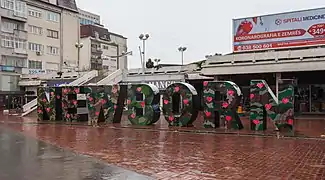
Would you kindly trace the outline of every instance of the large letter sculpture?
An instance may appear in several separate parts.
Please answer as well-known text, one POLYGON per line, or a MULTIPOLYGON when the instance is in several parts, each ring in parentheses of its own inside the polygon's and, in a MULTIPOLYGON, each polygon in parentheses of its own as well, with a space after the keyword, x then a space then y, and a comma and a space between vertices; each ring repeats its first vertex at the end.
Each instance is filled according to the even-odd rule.
POLYGON ((80 88, 78 87, 73 87, 67 86, 62 88, 62 104, 63 116, 64 120, 69 122, 76 121, 78 120, 78 116, 77 111, 78 105, 77 94, 79 94, 80 90, 80 88))
POLYGON ((131 123, 135 125, 150 125, 157 122, 159 120, 160 116, 160 110, 159 103, 160 98, 159 89, 155 86, 151 84, 135 84, 133 85, 129 85, 128 88, 128 98, 127 102, 128 106, 128 118, 131 123))
POLYGON ((89 124, 95 125, 99 122, 114 123, 120 122, 122 117, 122 113, 124 106, 124 101, 126 97, 126 86, 114 85, 112 86, 88 86, 87 89, 87 101, 89 113, 88 114, 88 120, 89 124))
POLYGON ((280 80, 278 97, 277 98, 264 80, 251 80, 250 99, 250 114, 251 130, 263 130, 267 129, 267 116, 271 118, 272 121, 275 126, 276 130, 278 130, 282 127, 288 127, 293 131, 294 109, 293 111, 294 103, 294 91, 293 80, 280 80))
POLYGON ((166 91, 163 97, 163 110, 165 118, 168 122, 170 126, 190 126, 196 120, 198 113, 198 108, 196 108, 196 104, 197 106, 199 102, 195 102, 199 100, 198 99, 197 92, 193 86, 187 83, 174 83, 167 87, 166 91))
POLYGON ((56 110, 55 106, 56 96, 55 92, 56 92, 54 87, 48 88, 50 87, 38 87, 37 92, 37 105, 38 121, 47 120, 53 121, 57 120, 56 117, 56 110))
POLYGON ((203 81, 204 91, 204 103, 205 101, 204 110, 204 127, 209 128, 213 128, 220 127, 221 121, 229 130, 230 128, 237 129, 242 129, 243 127, 242 123, 236 110, 240 100, 241 92, 240 88, 234 83, 229 81, 217 81, 213 82, 203 81))

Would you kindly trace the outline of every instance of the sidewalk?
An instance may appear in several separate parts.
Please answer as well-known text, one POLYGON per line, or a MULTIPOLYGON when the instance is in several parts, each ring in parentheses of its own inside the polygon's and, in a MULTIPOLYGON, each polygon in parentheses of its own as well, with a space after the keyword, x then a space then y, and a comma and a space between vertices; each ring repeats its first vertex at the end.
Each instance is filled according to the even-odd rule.
MULTIPOLYGON (((41 140, 59 147, 100 159, 108 163, 147 175, 159 180, 223 180, 227 179, 236 180, 318 180, 325 179, 325 140, 321 140, 298 138, 283 138, 233 135, 211 134, 203 134, 191 132, 170 131, 146 129, 124 128, 96 127, 72 125, 38 124, 17 122, 12 123, 0 122, 0 127, 17 131, 25 135, 41 140)), ((33 151, 35 142, 22 146, 23 150, 10 150, 18 158, 29 158, 23 153, 34 152, 33 158, 52 156, 45 169, 51 169, 51 163, 62 163, 52 159, 55 155, 42 155, 42 148, 33 151)), ((63 166, 68 168, 77 169, 82 172, 81 167, 70 165, 63 166)), ((38 168, 23 167, 30 172, 35 172, 38 168)), ((15 147, 18 141, 13 140, 10 145, 15 147)), ((56 165, 52 165, 55 173, 56 165)), ((11 160, 5 158, 5 163, 11 160)), ((59 175, 64 173, 58 170, 59 175)), ((43 162, 37 164, 47 164, 43 162)))
POLYGON ((151 178, 111 165, 106 164, 90 157, 76 154, 31 138, 24 137, 23 135, 11 130, 6 129, 0 125, 0 180, 80 180, 104 179, 115 180, 124 179, 137 180, 146 180, 151 178))

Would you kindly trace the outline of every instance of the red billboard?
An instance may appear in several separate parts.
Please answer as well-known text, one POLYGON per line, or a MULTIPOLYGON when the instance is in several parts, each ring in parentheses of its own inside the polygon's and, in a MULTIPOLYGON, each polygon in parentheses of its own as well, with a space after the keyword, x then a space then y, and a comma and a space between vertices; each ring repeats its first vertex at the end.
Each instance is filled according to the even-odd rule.
POLYGON ((293 47, 316 46, 325 44, 325 8, 319 8, 321 9, 316 9, 301 11, 277 14, 254 17, 238 19, 233 19, 233 52, 265 50, 268 49, 289 48, 293 47))

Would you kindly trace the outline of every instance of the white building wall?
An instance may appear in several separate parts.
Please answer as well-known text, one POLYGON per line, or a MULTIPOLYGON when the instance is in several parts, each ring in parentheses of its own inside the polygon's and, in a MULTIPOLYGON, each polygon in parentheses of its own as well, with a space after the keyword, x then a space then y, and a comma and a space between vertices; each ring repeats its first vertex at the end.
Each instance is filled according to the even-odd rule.
POLYGON ((106 43, 101 43, 101 48, 103 52, 102 54, 103 64, 104 69, 106 69, 112 71, 116 71, 117 69, 117 57, 113 57, 118 55, 117 51, 117 47, 113 45, 106 43))
MULTIPOLYGON (((58 68, 60 61, 60 29, 60 8, 53 8, 43 9, 35 6, 31 4, 28 4, 28 17, 27 21, 28 39, 27 50, 28 48, 28 61, 35 61, 42 62, 42 69, 46 69, 49 63, 58 68), (58 32, 58 38, 49 37, 48 30, 50 30, 58 32), (49 46, 53 47, 58 49, 57 55, 49 52, 49 46), (36 50, 35 46, 30 43, 40 44, 41 46, 40 52, 36 50), (53 21, 55 15, 57 17, 57 21, 53 21), (48 16, 51 16, 52 20, 48 20, 48 16)), ((27 67, 33 69, 35 67, 27 67)))
POLYGON ((90 69, 90 64, 91 52, 91 48, 90 37, 85 37, 87 38, 82 38, 80 39, 80 43, 84 44, 83 45, 83 46, 80 51, 80 57, 79 68, 81 71, 85 71, 90 69))
MULTIPOLYGON (((128 51, 127 46, 127 38, 112 34, 110 36, 112 42, 116 42, 114 43, 118 44, 119 48, 119 55, 121 55, 124 51, 124 53, 128 51)), ((128 69, 128 67, 127 56, 123 56, 125 57, 120 57, 119 60, 119 68, 122 69, 128 69)))
POLYGON ((63 41, 63 46, 62 44, 63 52, 63 62, 67 62, 71 67, 77 67, 78 51, 78 50, 75 46, 76 42, 77 43, 80 36, 79 28, 80 26, 79 22, 78 13, 74 13, 70 11, 63 10, 62 14, 62 18, 63 24, 62 22, 62 27, 63 37, 62 35, 63 41))

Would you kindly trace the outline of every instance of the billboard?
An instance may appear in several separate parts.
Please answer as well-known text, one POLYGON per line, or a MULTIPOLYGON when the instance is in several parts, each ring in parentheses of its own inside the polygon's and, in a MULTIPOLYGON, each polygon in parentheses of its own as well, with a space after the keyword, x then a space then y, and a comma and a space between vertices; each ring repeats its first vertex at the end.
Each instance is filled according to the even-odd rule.
POLYGON ((321 9, 316 9, 301 11, 269 15, 246 18, 238 19, 233 19, 233 52, 250 51, 285 48, 324 45, 325 43, 325 8, 319 8, 321 9))

